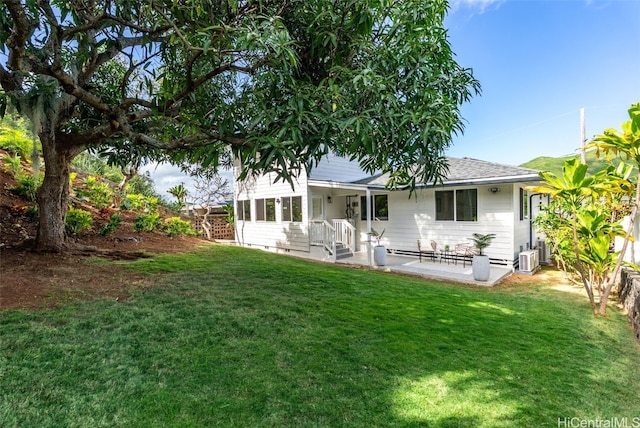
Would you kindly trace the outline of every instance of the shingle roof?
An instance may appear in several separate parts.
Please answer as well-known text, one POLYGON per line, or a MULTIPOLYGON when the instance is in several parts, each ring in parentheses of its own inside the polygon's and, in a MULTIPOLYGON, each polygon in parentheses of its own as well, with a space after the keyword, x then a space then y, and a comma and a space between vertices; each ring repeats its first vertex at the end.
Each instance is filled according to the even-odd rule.
MULTIPOLYGON (((540 179, 537 170, 485 161, 466 157, 462 158, 458 158, 448 157, 449 171, 446 178, 443 180, 443 184, 458 185, 468 183, 493 183, 523 181, 536 181, 540 179)), ((387 183, 389 178, 388 174, 381 174, 370 177, 355 182, 352 184, 363 184, 373 186, 383 186, 387 183)), ((418 185, 426 185, 422 183, 418 185)))

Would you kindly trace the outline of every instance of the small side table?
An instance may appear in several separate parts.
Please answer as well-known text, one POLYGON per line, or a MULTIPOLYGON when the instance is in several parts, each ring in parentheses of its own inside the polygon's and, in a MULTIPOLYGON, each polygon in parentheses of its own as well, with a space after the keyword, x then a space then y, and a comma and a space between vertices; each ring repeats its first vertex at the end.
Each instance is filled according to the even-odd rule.
POLYGON ((444 248, 440 250, 441 254, 440 260, 441 264, 443 259, 449 264, 453 261, 456 265, 455 252, 452 248, 446 249, 444 248))

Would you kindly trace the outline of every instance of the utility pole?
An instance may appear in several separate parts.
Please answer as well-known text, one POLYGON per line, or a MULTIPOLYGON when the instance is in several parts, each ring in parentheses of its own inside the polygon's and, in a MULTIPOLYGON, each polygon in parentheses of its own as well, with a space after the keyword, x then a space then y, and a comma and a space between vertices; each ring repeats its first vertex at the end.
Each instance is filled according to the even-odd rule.
POLYGON ((585 144, 586 140, 585 121, 585 109, 581 107, 580 111, 580 115, 581 133, 580 140, 581 160, 582 164, 587 164, 586 157, 585 144))

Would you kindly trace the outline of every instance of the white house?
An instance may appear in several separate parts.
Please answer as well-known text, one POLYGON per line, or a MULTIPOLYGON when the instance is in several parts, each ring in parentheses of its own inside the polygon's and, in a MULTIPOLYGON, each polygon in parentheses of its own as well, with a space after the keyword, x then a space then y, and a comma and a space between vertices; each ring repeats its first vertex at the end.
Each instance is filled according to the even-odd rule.
POLYGON ((449 173, 443 184, 420 184, 412 196, 407 189, 385 190, 387 177, 383 175, 371 176, 363 172, 358 163, 334 154, 326 156, 308 175, 301 174, 293 186, 285 182, 274 183, 275 174, 268 174, 241 182, 236 179, 234 185, 234 202, 236 209, 236 240, 241 245, 279 251, 293 251, 310 252, 315 245, 324 248, 328 259, 339 257, 341 252, 349 253, 369 250, 370 231, 384 232, 381 242, 391 254, 418 255, 418 240, 434 241, 442 248, 460 243, 469 243, 473 233, 493 233, 497 236, 485 251, 493 263, 512 268, 517 267, 519 253, 535 247, 537 238, 531 227, 532 206, 543 204, 541 196, 529 194, 524 188, 540 181, 537 170, 505 165, 468 158, 448 158, 449 173))

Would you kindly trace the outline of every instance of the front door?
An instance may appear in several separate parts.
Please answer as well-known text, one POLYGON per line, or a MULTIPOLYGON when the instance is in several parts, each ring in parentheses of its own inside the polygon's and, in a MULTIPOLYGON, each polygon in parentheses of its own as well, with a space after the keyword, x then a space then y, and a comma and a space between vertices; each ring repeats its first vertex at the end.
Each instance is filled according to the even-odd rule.
POLYGON ((317 220, 321 221, 325 219, 324 214, 323 195, 312 195, 311 220, 317 220))

